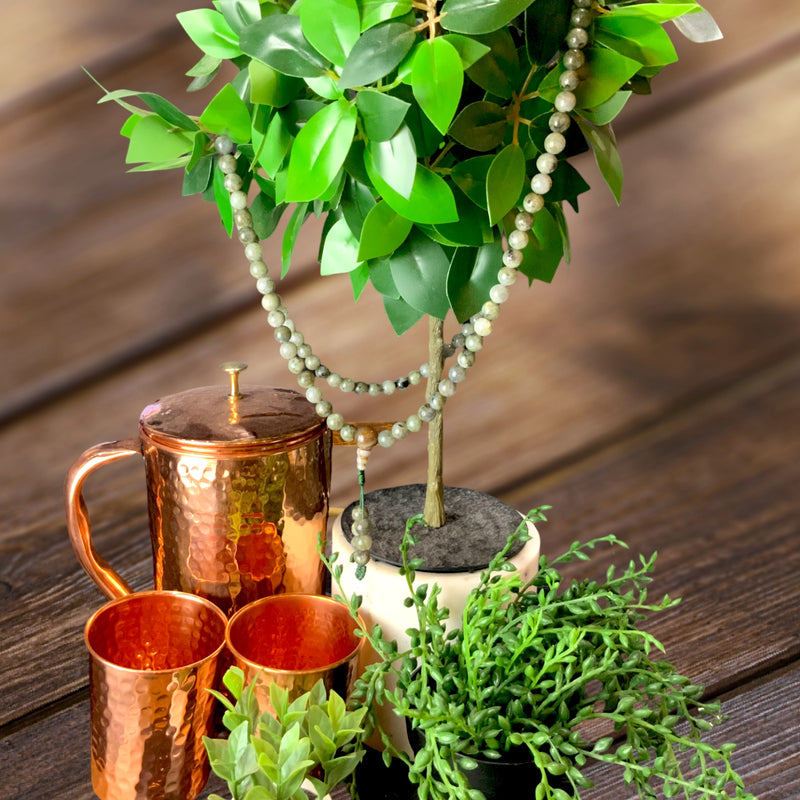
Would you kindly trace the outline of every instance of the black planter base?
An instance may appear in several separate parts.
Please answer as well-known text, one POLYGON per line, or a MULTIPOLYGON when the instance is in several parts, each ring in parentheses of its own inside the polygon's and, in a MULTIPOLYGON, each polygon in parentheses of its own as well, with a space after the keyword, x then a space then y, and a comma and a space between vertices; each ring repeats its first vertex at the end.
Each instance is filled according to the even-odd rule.
POLYGON ((389 767, 384 764, 381 752, 367 746, 365 757, 356 769, 355 780, 359 800, 414 800, 417 796, 416 786, 410 782, 406 765, 398 759, 393 759, 389 767))

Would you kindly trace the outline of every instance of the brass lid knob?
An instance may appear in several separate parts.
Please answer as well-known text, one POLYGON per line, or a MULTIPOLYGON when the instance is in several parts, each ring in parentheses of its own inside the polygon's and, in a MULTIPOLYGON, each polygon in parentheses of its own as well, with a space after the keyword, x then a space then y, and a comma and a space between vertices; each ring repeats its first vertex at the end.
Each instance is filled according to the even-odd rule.
POLYGON ((230 384, 229 398, 234 399, 238 399, 242 397, 239 388, 239 373, 245 370, 248 365, 243 362, 230 361, 232 362, 223 362, 220 366, 222 370, 229 374, 230 384))

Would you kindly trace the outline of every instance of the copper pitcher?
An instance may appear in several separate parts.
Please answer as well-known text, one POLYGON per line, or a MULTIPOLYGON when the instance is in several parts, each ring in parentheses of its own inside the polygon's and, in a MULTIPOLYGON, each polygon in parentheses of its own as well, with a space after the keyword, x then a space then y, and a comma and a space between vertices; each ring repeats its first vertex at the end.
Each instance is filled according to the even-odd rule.
POLYGON ((107 597, 114 599, 132 592, 126 581, 96 552, 81 487, 89 474, 101 466, 138 453, 144 460, 156 589, 185 591, 208 598, 229 615, 252 600, 282 592, 321 593, 323 568, 317 552, 318 538, 327 525, 331 437, 324 422, 304 396, 286 389, 262 387, 239 388, 239 373, 247 365, 231 362, 222 366, 230 374, 230 384, 192 389, 160 399, 145 408, 139 419, 139 438, 100 444, 88 449, 74 463, 67 476, 65 490, 68 531, 79 562, 107 597))

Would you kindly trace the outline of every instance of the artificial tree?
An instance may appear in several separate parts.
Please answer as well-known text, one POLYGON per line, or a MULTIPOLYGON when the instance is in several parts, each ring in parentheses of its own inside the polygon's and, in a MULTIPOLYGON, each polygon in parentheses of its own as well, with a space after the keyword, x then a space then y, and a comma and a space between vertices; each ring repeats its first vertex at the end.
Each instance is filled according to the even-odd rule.
MULTIPOLYGON (((434 528, 443 524, 442 408, 475 360, 517 276, 549 283, 562 259, 569 261, 569 239, 563 203, 578 211, 578 197, 590 187, 567 159, 591 148, 603 178, 619 202, 623 170, 610 124, 633 94, 649 94, 653 76, 678 57, 663 24, 671 21, 696 41, 718 37, 718 28, 697 2, 668 0, 298 0, 215 0, 212 7, 182 12, 177 19, 204 55, 188 72, 192 92, 223 82, 198 118, 189 116, 163 97, 145 91, 107 91, 101 102, 114 100, 132 113, 121 130, 129 140, 127 160, 137 170, 181 169, 184 195, 200 194, 217 205, 224 228, 241 240, 282 356, 326 424, 345 441, 359 440, 361 478, 370 447, 387 446, 428 424, 429 454, 425 523, 434 528), (323 220, 319 254, 321 275, 348 273, 356 301, 369 284, 382 295, 386 315, 398 336, 428 316, 428 369, 381 383, 353 380, 323 365, 296 329, 269 273, 259 241, 273 235, 284 216, 281 277, 287 272, 304 220, 313 215, 323 220), (418 411, 382 430, 356 430, 323 398, 322 385, 375 396, 400 390, 427 378, 426 400, 418 411), (449 343, 444 340, 444 319, 451 313, 462 326, 449 343), (457 361, 444 373, 446 359, 457 353, 457 361)), ((354 539, 355 557, 361 568, 369 558, 369 522, 354 539)))

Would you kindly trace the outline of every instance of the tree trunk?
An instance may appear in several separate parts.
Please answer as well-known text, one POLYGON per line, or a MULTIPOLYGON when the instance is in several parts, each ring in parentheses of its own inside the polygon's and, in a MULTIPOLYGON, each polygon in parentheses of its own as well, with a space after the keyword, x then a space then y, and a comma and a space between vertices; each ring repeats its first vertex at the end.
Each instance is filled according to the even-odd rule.
MULTIPOLYGON (((428 426, 428 466, 426 495, 423 515, 425 524, 432 528, 439 528, 445 523, 443 471, 443 416, 440 411, 428 426)), ((431 316, 429 320, 429 340, 428 355, 429 373, 427 383, 426 397, 429 398, 436 392, 442 376, 444 359, 443 354, 443 334, 444 322, 431 316)))

